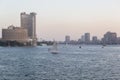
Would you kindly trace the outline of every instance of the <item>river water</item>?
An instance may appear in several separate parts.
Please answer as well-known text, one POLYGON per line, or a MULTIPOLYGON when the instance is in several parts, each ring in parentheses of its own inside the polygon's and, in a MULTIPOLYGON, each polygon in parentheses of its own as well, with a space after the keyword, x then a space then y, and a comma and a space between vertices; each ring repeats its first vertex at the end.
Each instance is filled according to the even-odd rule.
POLYGON ((82 45, 82 48, 79 48, 79 46, 71 45, 59 45, 59 54, 52 54, 47 50, 52 46, 48 46, 28 47, 0 47, 0 80, 120 80, 120 46, 106 46, 103 48, 99 45, 95 46, 91 45, 82 45))

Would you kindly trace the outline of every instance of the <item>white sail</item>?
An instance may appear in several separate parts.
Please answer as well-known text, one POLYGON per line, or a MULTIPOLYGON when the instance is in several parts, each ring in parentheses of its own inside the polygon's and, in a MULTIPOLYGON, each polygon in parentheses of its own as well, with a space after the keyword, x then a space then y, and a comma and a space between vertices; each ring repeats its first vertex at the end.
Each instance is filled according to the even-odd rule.
POLYGON ((54 41, 53 46, 50 50, 51 53, 56 54, 58 53, 57 42, 54 41))
POLYGON ((53 44, 53 49, 56 50, 57 50, 57 43, 55 41, 53 44))

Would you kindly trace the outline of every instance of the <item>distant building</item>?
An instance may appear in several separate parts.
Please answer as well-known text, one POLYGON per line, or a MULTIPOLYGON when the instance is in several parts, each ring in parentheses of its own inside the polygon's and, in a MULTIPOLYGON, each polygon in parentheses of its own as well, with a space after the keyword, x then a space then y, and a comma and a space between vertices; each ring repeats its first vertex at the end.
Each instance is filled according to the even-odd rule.
POLYGON ((80 44, 81 43, 82 43, 81 39, 79 38, 77 42, 80 44))
POLYGON ((120 37, 117 38, 117 43, 120 44, 120 37))
POLYGON ((88 44, 90 43, 90 33, 85 33, 84 38, 85 36, 85 43, 88 44))
POLYGON ((9 29, 2 29, 2 40, 7 41, 11 41, 24 42, 28 42, 29 38, 28 40, 28 34, 27 29, 26 29, 19 27, 15 27, 12 25, 7 28, 9 29))
POLYGON ((81 37, 81 42, 85 42, 85 36, 83 34, 81 37))
POLYGON ((37 41, 36 32, 36 13, 33 12, 29 14, 27 14, 24 12, 22 13, 21 14, 21 27, 22 27, 28 30, 28 37, 32 39, 33 43, 34 47, 35 46, 37 41))
POLYGON ((103 43, 108 44, 116 44, 117 42, 117 34, 114 32, 106 32, 108 33, 104 34, 104 36, 102 40, 103 43))
POLYGON ((70 43, 70 36, 66 35, 68 36, 65 36, 65 43, 70 43))
POLYGON ((93 44, 97 44, 98 40, 97 41, 97 36, 93 36, 92 38, 92 42, 93 44))

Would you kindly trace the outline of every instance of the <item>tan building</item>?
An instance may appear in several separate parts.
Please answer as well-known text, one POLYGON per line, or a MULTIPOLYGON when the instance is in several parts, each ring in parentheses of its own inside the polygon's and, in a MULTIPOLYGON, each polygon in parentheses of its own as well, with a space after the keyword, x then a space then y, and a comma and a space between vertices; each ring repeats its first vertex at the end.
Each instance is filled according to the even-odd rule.
POLYGON ((12 25, 7 28, 9 29, 2 29, 2 40, 7 41, 13 41, 24 42, 28 42, 28 33, 27 29, 26 29, 19 27, 15 27, 12 25))

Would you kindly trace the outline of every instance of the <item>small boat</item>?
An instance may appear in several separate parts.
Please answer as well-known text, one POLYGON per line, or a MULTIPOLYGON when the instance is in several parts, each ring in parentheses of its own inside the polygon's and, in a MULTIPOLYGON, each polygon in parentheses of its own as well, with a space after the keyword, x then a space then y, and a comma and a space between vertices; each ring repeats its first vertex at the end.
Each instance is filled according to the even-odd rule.
POLYGON ((79 48, 82 48, 80 45, 79 48))
POLYGON ((107 45, 105 44, 103 44, 102 47, 103 48, 107 45))
POLYGON ((101 47, 104 48, 104 46, 101 47))
POLYGON ((59 53, 57 45, 58 45, 57 42, 54 41, 53 46, 53 47, 48 50, 53 54, 58 54, 59 53))

